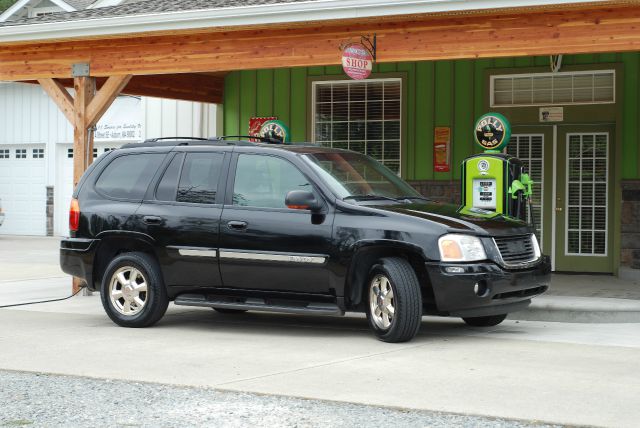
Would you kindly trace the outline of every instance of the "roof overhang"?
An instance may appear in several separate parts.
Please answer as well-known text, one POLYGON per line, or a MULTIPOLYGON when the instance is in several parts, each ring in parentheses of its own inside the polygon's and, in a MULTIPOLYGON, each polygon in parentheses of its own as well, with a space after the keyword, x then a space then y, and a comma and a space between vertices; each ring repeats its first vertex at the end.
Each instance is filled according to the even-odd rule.
POLYGON ((235 27, 266 26, 296 23, 347 20, 398 16, 450 14, 464 14, 473 12, 522 9, 561 8, 586 6, 637 3, 631 0, 433 0, 318 0, 267 5, 233 7, 134 15, 119 17, 109 17, 0 27, 0 43, 58 40, 127 35, 135 33, 164 32, 235 27))

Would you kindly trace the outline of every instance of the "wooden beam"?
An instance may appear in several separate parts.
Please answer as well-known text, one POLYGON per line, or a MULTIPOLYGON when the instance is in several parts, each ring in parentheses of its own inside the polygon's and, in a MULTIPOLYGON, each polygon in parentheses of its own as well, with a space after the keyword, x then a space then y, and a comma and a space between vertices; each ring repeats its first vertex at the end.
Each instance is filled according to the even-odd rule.
POLYGON ((73 99, 67 90, 58 80, 49 78, 44 78, 37 81, 49 96, 55 103, 69 121, 69 122, 73 124, 75 120, 74 111, 74 103, 73 99))
POLYGON ((93 128, 108 109, 116 98, 127 85, 133 76, 127 75, 125 76, 115 76, 109 77, 97 94, 90 102, 87 107, 85 120, 84 124, 85 128, 93 128))
POLYGON ((91 63, 92 76, 167 74, 340 64, 340 44, 363 34, 378 33, 378 62, 386 62, 544 55, 632 51, 640 51, 640 4, 629 3, 623 6, 598 7, 564 10, 528 11, 508 10, 499 12, 450 16, 409 16, 370 20, 352 20, 299 24, 290 28, 279 26, 255 29, 250 27, 203 30, 199 33, 180 31, 162 35, 145 34, 40 43, 34 42, 0 44, 0 80, 24 80, 69 77, 71 64, 81 61, 91 63))

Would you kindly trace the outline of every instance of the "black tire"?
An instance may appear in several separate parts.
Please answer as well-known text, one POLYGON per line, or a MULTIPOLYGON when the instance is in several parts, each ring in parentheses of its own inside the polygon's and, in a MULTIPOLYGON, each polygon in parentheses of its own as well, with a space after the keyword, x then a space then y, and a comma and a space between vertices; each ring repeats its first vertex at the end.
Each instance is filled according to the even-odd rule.
POLYGON ((502 314, 500 315, 488 316, 480 317, 476 317, 462 318, 465 323, 470 326, 479 327, 490 327, 495 326, 503 322, 506 318, 508 314, 502 314))
POLYGON ((411 265, 403 258, 390 257, 379 260, 371 269, 364 291, 364 300, 366 304, 366 312, 370 327, 379 339, 385 342, 396 343, 409 341, 416 335, 420 328, 422 317, 422 301, 420 285, 416 274, 411 265), (378 317, 372 314, 371 293, 372 283, 381 276, 386 277, 393 292, 392 304, 394 308, 394 313, 389 326, 385 328, 380 326, 376 321, 378 317))
POLYGON ((224 308, 213 308, 215 311, 224 314, 238 314, 247 312, 247 310, 234 309, 224 308))
MULTIPOLYGON (((138 328, 151 326, 160 320, 164 315, 167 309, 169 301, 160 269, 155 259, 150 255, 139 252, 132 252, 118 255, 110 262, 105 271, 101 286, 101 298, 104 309, 113 322, 124 327, 138 328), (120 269, 134 268, 139 271, 146 285, 146 290, 144 294, 144 304, 139 312, 129 315, 124 315, 112 300, 110 293, 111 283, 115 280, 114 276, 120 269)), ((116 301, 124 303, 124 297, 116 301)), ((139 296, 143 295, 142 291, 139 296)))

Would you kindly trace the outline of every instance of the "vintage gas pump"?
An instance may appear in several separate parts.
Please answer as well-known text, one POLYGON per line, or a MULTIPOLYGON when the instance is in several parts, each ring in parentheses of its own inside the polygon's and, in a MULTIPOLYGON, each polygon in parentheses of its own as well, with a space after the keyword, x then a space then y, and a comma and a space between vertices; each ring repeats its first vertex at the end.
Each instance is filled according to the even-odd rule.
POLYGON ((463 210, 479 213, 493 212, 527 221, 527 215, 526 204, 530 202, 532 182, 521 160, 502 152, 508 143, 511 135, 510 124, 504 116, 496 113, 488 113, 478 119, 474 131, 475 142, 484 149, 484 153, 471 156, 463 161, 462 168, 462 198, 463 210))

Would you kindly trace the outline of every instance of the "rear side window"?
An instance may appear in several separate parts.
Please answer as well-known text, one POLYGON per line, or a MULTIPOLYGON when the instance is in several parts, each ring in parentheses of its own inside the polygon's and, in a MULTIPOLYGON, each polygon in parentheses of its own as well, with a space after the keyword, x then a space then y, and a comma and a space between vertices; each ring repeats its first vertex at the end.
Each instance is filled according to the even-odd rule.
POLYGON ((96 190, 108 196, 116 198, 142 200, 151 180, 165 157, 165 154, 148 154, 142 153, 122 156, 115 158, 104 170, 98 179, 95 186, 96 190))
POLYGON ((181 153, 175 156, 166 170, 156 189, 156 199, 160 201, 176 201, 178 181, 180 170, 184 156, 181 153))
POLYGON ((218 153, 188 153, 186 156, 179 182, 177 194, 177 202, 183 202, 209 204, 214 204, 216 201, 217 190, 224 157, 224 154, 218 153))

